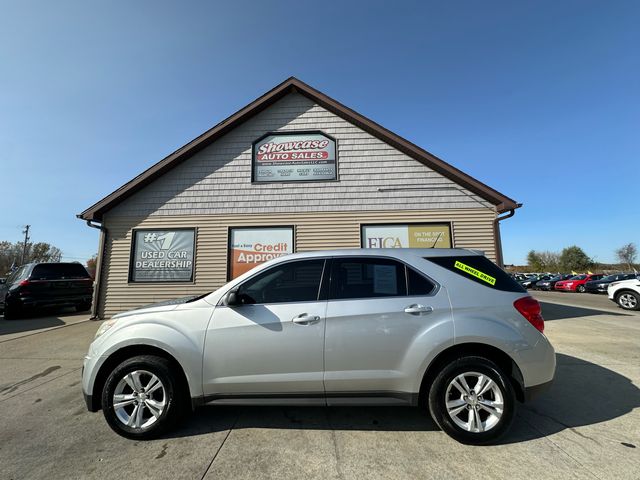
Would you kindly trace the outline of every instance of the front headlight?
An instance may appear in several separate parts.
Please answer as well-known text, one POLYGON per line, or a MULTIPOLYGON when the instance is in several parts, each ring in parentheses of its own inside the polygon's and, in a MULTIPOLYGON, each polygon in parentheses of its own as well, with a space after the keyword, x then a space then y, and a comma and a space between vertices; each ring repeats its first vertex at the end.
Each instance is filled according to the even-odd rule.
POLYGON ((112 319, 104 322, 99 328, 95 335, 94 339, 96 339, 105 333, 112 327, 114 326, 117 321, 117 319, 112 319))
POLYGON ((573 282, 569 282, 565 284, 565 285, 570 287, 571 286, 575 283, 573 282))

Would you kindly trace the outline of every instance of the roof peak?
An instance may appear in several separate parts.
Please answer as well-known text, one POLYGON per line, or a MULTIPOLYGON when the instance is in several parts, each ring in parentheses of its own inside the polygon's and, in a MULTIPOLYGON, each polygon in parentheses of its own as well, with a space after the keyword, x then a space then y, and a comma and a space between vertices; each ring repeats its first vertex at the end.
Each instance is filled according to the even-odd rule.
POLYGON ((290 76, 267 92, 143 172, 81 213, 76 217, 86 220, 101 221, 103 214, 174 167, 181 163, 216 140, 290 93, 291 89, 309 98, 319 105, 376 137, 460 185, 475 193, 496 206, 498 213, 519 208, 521 204, 447 163, 432 154, 312 87, 294 76, 290 76))

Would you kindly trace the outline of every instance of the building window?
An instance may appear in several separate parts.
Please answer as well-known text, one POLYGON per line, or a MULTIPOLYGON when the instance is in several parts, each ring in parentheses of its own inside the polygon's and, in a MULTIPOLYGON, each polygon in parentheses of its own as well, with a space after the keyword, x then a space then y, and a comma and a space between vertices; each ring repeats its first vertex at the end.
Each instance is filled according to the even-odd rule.
POLYGON ((134 229, 133 234, 129 280, 134 283, 159 282, 193 282, 195 246, 195 228, 183 229, 162 230, 150 229, 134 229))
POLYGON ((228 259, 228 280, 234 279, 258 265, 275 258, 294 252, 294 226, 277 226, 275 227, 233 227, 229 228, 228 259))
POLYGON ((453 242, 450 223, 421 223, 419 224, 387 224, 365 225, 361 225, 361 248, 453 248, 453 242))

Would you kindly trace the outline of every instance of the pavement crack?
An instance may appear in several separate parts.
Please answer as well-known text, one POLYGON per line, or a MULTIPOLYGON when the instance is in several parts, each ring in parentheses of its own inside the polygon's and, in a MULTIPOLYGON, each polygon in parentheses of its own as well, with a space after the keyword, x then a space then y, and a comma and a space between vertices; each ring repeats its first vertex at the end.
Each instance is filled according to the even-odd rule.
MULTIPOLYGON (((550 435, 546 434, 538 428, 538 427, 522 416, 519 415, 519 418, 529 425, 531 428, 540 434, 542 438, 543 438, 549 442, 571 459, 585 471, 586 473, 599 480, 603 480, 599 476, 594 473, 566 450, 552 439, 550 435)), ((560 421, 559 423, 563 425, 560 421)))
POLYGON ((239 411, 233 423, 227 432, 223 440, 213 456, 209 464, 203 474, 200 480, 204 480, 204 479, 208 473, 217 457, 219 453, 229 437, 231 432, 235 427, 239 419, 240 414, 239 411))
POLYGON ((334 448, 334 453, 336 460, 336 471, 340 479, 344 479, 345 477, 342 471, 341 466, 341 458, 338 446, 337 441, 335 430, 331 420, 328 408, 325 408, 325 414, 328 425, 330 427, 333 446, 334 448))
POLYGON ((600 442, 593 438, 580 432, 574 427, 565 423, 554 417, 548 414, 543 413, 533 407, 529 406, 527 409, 537 415, 548 419, 561 425, 573 433, 585 439, 593 442, 600 446, 601 446, 600 442))

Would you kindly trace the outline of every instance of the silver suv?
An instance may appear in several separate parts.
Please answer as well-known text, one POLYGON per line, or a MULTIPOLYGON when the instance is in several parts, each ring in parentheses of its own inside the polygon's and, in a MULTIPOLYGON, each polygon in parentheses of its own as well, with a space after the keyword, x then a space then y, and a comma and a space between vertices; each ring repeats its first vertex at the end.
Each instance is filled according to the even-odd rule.
POLYGON ((555 352, 543 332, 544 324, 538 303, 510 277, 480 253, 459 249, 365 249, 291 254, 266 263, 206 295, 159 304, 120 314, 101 324, 84 362, 82 389, 90 412, 102 409, 110 427, 123 436, 138 439, 155 437, 176 423, 184 413, 201 404, 360 405, 410 405, 428 409, 435 422, 448 434, 463 443, 478 444, 493 442, 510 428, 518 401, 524 401, 550 384, 555 372, 555 352))

